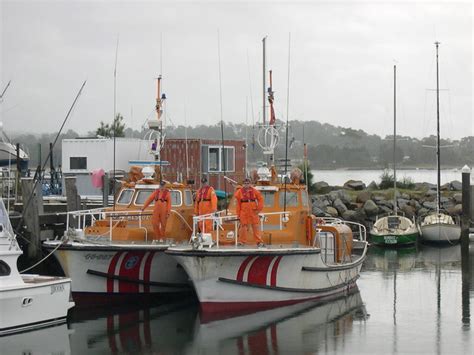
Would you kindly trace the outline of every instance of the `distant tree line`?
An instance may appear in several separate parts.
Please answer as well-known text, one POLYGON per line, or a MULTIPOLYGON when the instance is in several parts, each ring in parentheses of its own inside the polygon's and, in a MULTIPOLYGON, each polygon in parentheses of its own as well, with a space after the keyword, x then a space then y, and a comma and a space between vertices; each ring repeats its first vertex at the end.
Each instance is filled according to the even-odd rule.
MULTIPOLYGON (((289 121, 288 148, 286 150, 285 127, 282 121, 277 121, 277 126, 281 132, 279 143, 275 150, 275 159, 277 163, 287 155, 289 159, 303 161, 304 144, 307 144, 308 158, 311 169, 360 168, 383 168, 392 166, 394 157, 393 150, 393 136, 382 137, 368 134, 362 130, 356 130, 313 121, 289 121)), ((398 168, 434 168, 436 164, 436 156, 435 152, 436 136, 430 136, 420 139, 397 135, 395 158, 398 168)), ((468 136, 459 140, 441 139, 442 148, 441 163, 443 167, 461 167, 466 164, 474 167, 474 136, 468 136)), ((48 155, 49 143, 54 141, 57 133, 41 134, 26 133, 12 136, 12 142, 23 144, 30 156, 30 167, 35 168, 41 159, 43 163, 48 155)), ((247 139, 247 155, 250 163, 262 160, 262 150, 258 143, 258 128, 244 124, 224 123, 224 139, 247 139)), ((166 126, 166 138, 196 138, 221 139, 221 124, 214 125, 198 125, 193 127, 175 126, 166 126)), ((96 130, 88 132, 87 137, 98 136, 113 137, 114 124, 116 136, 132 137, 136 138, 145 136, 145 130, 139 131, 124 127, 122 114, 117 114, 115 121, 110 125, 101 122, 96 130)), ((67 138, 76 138, 80 135, 71 129, 60 135, 57 146, 53 148, 53 162, 57 168, 61 161, 61 140, 67 138)))

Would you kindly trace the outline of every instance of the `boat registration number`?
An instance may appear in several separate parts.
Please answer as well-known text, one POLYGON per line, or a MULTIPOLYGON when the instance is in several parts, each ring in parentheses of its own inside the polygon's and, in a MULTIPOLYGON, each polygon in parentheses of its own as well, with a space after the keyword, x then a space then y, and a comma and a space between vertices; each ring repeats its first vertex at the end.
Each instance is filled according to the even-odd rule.
POLYGON ((57 285, 51 285, 51 294, 52 294, 59 292, 63 292, 64 290, 64 284, 61 284, 57 285))
POLYGON ((384 238, 384 242, 387 244, 396 244, 397 242, 397 238, 394 236, 385 236, 384 238))

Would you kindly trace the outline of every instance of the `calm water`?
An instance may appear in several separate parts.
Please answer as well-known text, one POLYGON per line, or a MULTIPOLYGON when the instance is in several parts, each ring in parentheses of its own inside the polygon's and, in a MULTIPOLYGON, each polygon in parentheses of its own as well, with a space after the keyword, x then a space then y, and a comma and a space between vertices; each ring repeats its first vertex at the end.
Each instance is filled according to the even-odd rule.
MULTIPOLYGON (((312 170, 314 182, 320 181, 324 181, 333 186, 342 186, 347 180, 361 180, 367 185, 374 181, 380 183, 380 178, 383 173, 383 170, 379 169, 377 170, 312 170)), ((427 182, 436 184, 437 180, 437 172, 434 170, 422 169, 398 170, 397 168, 397 180, 401 181, 405 178, 409 178, 414 182, 427 182)), ((455 180, 462 181, 462 173, 460 169, 447 169, 441 171, 441 184, 447 183, 455 180)), ((474 185, 474 176, 471 172, 471 180, 474 185)))
POLYGON ((438 354, 474 354, 474 333, 470 311, 474 302, 474 245, 471 243, 469 262, 461 266, 461 251, 459 246, 440 248, 427 246, 398 250, 371 249, 358 282, 359 292, 324 304, 307 303, 228 318, 210 319, 200 315, 195 299, 189 297, 147 308, 130 305, 117 308, 74 310, 70 315, 68 324, 0 339, 0 354, 70 354, 146 353, 173 354, 301 354, 305 353, 344 354, 400 354, 415 353, 438 354))

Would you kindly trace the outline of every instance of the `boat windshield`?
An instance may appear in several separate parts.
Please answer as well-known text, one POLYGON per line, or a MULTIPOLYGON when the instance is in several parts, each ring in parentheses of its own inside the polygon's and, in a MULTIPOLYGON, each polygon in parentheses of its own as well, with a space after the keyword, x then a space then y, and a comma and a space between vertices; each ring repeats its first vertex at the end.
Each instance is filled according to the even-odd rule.
MULTIPOLYGON (((135 205, 143 205, 147 199, 151 194, 154 190, 150 189, 142 190, 138 191, 137 196, 135 199, 135 205)), ((174 206, 181 206, 182 202, 181 191, 176 190, 172 190, 170 191, 171 197, 171 205, 174 206)), ((154 206, 154 201, 150 204, 150 206, 154 206)))
POLYGON ((131 201, 133 196, 134 190, 132 189, 126 189, 122 190, 120 195, 117 201, 117 204, 123 205, 127 205, 130 204, 131 201))
POLYGON ((308 207, 308 195, 306 191, 302 191, 301 194, 302 199, 302 203, 304 207, 308 207))
POLYGON ((285 204, 285 195, 286 197, 286 207, 294 207, 298 206, 298 193, 294 191, 286 191, 286 195, 284 190, 281 190, 279 194, 279 203, 282 208, 285 204))
POLYGON ((274 207, 275 203, 275 191, 261 191, 262 196, 264 200, 264 206, 267 207, 274 207))
POLYGON ((184 201, 185 205, 189 206, 193 205, 193 198, 192 191, 190 190, 184 190, 184 201))

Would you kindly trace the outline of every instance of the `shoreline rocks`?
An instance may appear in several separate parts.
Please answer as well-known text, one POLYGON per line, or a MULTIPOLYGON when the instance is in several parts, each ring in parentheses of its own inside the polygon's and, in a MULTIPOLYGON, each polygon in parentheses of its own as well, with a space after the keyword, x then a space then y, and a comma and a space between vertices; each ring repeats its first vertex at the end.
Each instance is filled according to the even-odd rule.
MULTIPOLYGON (((312 185, 317 194, 311 195, 313 214, 319 217, 338 217, 350 221, 358 222, 370 228, 378 216, 393 212, 394 195, 394 189, 379 190, 374 181, 367 187, 360 181, 350 180, 342 186, 331 186, 324 182, 318 182, 312 185)), ((396 197, 397 207, 406 217, 417 220, 436 210, 436 185, 428 183, 416 183, 414 190, 397 190, 396 197)), ((453 181, 442 186, 441 207, 445 213, 458 217, 462 212, 462 205, 461 182, 453 181)))

